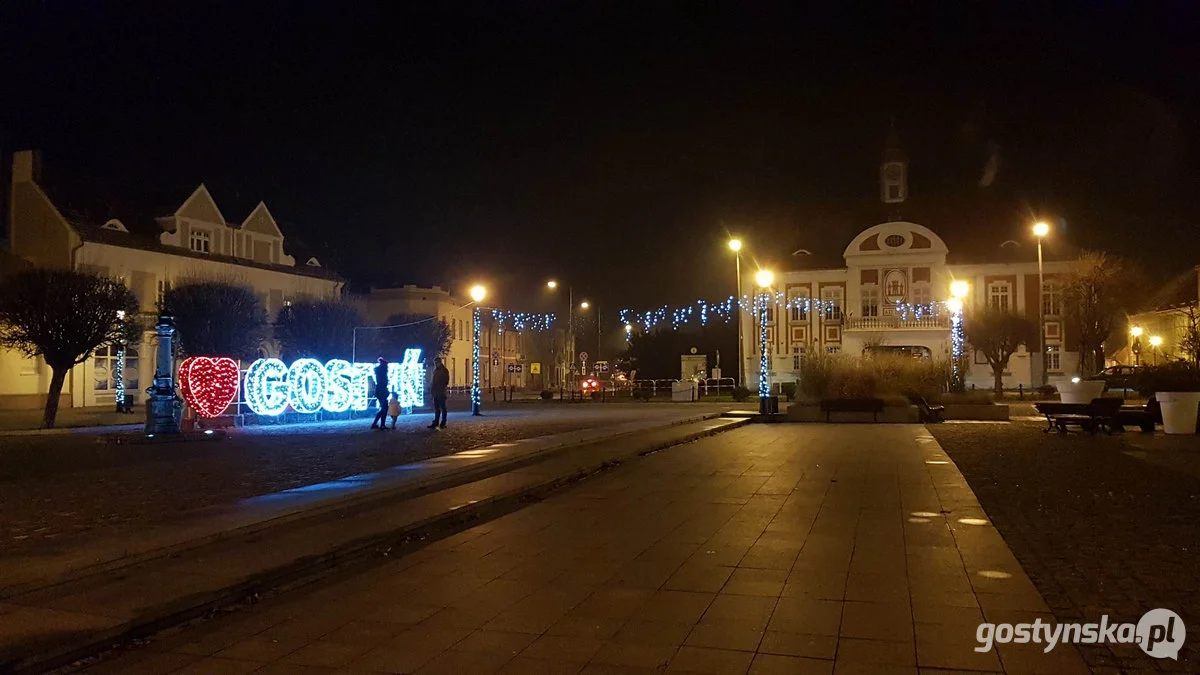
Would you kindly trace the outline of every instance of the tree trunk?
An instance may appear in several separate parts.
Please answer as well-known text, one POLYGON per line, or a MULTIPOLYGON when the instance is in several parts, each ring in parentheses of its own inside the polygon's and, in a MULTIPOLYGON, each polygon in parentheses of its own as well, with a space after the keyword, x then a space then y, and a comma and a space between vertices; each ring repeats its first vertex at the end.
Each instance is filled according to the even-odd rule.
POLYGON ((998 366, 993 365, 994 387, 994 391, 997 396, 1001 396, 1003 393, 1003 380, 1004 366, 998 366))
POLYGON ((67 373, 69 372, 69 368, 56 367, 52 367, 52 375, 43 417, 43 427, 48 429, 54 427, 59 405, 59 399, 67 373))

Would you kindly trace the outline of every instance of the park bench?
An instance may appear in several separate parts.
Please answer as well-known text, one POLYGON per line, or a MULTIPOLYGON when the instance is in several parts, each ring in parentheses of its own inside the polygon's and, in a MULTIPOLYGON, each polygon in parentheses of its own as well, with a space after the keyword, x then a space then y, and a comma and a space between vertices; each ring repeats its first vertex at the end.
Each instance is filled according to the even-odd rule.
POLYGON ((922 423, 928 422, 939 423, 944 421, 944 417, 945 405, 931 405, 923 396, 915 395, 910 395, 908 398, 911 403, 917 406, 919 414, 919 418, 922 423))
POLYGON ((820 401, 820 410, 826 414, 826 421, 830 422, 831 413, 838 412, 869 412, 873 414, 873 421, 878 422, 878 414, 884 410, 884 403, 882 399, 874 398, 863 398, 859 399, 825 399, 820 401))
POLYGON ((1146 432, 1154 432, 1156 424, 1161 423, 1161 410, 1155 398, 1151 397, 1145 406, 1136 406, 1124 405, 1120 407, 1115 420, 1115 430, 1124 430, 1125 425, 1136 426, 1146 432))
POLYGON ((1047 426, 1042 432, 1048 432, 1055 429, 1065 434, 1069 426, 1076 426, 1092 434, 1104 427, 1110 435, 1117 426, 1117 420, 1122 400, 1114 398, 1097 398, 1086 404, 1076 404, 1056 402, 1040 402, 1035 404, 1036 409, 1047 418, 1047 426))

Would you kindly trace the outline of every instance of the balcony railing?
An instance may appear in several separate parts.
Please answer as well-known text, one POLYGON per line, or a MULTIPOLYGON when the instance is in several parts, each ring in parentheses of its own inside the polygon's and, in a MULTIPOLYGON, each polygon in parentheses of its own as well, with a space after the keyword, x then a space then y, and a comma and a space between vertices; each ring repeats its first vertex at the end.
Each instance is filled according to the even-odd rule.
POLYGON ((906 317, 894 315, 892 316, 870 317, 848 317, 844 319, 844 328, 848 330, 860 329, 867 330, 915 329, 950 329, 950 318, 946 315, 923 316, 919 318, 911 315, 906 317))

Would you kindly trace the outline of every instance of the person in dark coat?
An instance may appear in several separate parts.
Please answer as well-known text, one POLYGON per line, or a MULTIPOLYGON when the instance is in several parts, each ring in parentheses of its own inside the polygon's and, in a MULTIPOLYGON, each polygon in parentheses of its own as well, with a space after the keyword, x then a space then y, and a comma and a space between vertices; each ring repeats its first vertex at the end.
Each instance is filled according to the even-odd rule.
POLYGON ((435 414, 434 419, 429 428, 445 428, 447 419, 447 390, 449 383, 449 372, 441 357, 436 357, 430 385, 430 391, 433 401, 435 414))
POLYGON ((387 429, 386 420, 388 413, 388 400, 389 396, 388 385, 388 363, 383 357, 379 357, 376 367, 374 369, 375 383, 374 395, 378 402, 379 406, 379 411, 375 417, 371 427, 373 429, 387 429))

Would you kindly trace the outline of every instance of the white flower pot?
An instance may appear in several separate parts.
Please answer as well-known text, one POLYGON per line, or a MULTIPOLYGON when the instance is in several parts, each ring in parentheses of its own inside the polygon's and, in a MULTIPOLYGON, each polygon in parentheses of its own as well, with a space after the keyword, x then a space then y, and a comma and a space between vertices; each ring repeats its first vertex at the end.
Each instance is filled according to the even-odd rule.
POLYGON ((1078 382, 1064 382, 1058 385, 1061 403, 1087 404, 1103 394, 1105 383, 1099 380, 1082 380, 1078 382))
POLYGON ((1160 405, 1162 414, 1164 431, 1168 434, 1195 434, 1198 410, 1200 406, 1200 392, 1156 392, 1155 397, 1160 405))

